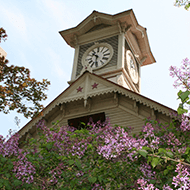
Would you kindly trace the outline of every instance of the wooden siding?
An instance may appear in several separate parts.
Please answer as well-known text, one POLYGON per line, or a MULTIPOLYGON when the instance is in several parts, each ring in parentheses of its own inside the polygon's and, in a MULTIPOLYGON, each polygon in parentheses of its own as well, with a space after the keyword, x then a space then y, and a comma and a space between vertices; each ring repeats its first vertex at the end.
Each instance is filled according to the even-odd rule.
POLYGON ((113 108, 111 109, 105 110, 106 116, 107 117, 111 118, 110 119, 111 124, 116 125, 122 126, 125 127, 125 126, 134 128, 133 131, 133 133, 136 133, 140 131, 141 130, 144 123, 143 119, 139 118, 139 117, 132 114, 128 112, 123 110, 120 108, 113 108))

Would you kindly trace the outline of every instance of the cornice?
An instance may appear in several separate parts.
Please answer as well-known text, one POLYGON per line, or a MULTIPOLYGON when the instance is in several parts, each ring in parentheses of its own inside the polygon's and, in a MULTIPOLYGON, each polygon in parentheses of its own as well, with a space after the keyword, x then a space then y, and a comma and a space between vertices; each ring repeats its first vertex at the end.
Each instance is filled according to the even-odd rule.
POLYGON ((101 95, 105 95, 109 93, 116 93, 124 96, 130 98, 130 99, 140 103, 141 104, 161 113, 172 118, 173 118, 172 113, 177 113, 176 111, 161 104, 154 101, 134 92, 129 90, 110 81, 94 74, 87 72, 86 72, 69 87, 62 93, 53 101, 43 110, 43 116, 40 116, 32 120, 21 129, 18 133, 22 136, 26 133, 48 114, 57 106, 64 103, 65 104, 70 103, 68 102, 73 102, 77 101, 82 100, 86 101, 89 97, 90 98, 96 97, 101 95), (100 84, 100 83, 106 87, 99 90, 98 89, 93 92, 87 92, 80 95, 74 95, 70 97, 69 94, 76 86, 80 86, 81 82, 84 84, 84 88, 87 81, 91 85, 90 81, 95 81, 100 84), (65 94, 67 94, 67 97, 64 97, 65 94))

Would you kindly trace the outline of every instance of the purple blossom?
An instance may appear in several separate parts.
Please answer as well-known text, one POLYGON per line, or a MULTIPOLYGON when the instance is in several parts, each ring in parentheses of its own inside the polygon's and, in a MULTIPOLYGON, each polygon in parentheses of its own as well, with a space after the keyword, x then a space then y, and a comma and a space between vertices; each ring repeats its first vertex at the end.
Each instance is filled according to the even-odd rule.
POLYGON ((188 167, 186 167, 180 163, 177 166, 176 170, 174 171, 178 173, 176 177, 175 175, 173 178, 173 182, 171 183, 176 187, 174 188, 178 187, 179 190, 186 190, 190 189, 190 168, 188 167))

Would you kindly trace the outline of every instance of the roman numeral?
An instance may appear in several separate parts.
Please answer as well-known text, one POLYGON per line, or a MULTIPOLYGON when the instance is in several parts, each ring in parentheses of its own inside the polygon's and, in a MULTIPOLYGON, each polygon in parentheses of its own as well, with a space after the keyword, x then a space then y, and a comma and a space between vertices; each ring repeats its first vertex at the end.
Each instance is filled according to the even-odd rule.
POLYGON ((101 51, 102 52, 103 51, 105 47, 103 47, 101 51))
POLYGON ((108 58, 106 57, 104 57, 101 59, 108 60, 108 58))
POLYGON ((106 53, 109 49, 108 48, 102 53, 105 54, 105 51, 106 53))
POLYGON ((102 64, 103 66, 104 63, 101 59, 100 61, 102 64))
POLYGON ((106 54, 103 55, 105 56, 110 55, 110 53, 106 53, 106 54))
POLYGON ((94 61, 90 60, 89 63, 90 64, 94 61))
POLYGON ((90 66, 91 68, 94 64, 94 61, 90 66))
POLYGON ((97 52, 99 52, 99 47, 97 47, 97 52))

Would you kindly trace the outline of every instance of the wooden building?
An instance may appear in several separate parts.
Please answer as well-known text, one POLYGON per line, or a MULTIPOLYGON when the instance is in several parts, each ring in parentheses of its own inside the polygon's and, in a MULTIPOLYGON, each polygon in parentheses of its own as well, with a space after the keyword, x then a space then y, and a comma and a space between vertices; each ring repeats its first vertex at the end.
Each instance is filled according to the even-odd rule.
POLYGON ((86 123, 91 116, 96 121, 99 119, 103 120, 108 116, 112 124, 126 126, 130 126, 134 128, 134 132, 138 132, 143 126, 145 118, 150 117, 153 119, 157 119, 164 123, 172 120, 171 112, 175 111, 152 100, 140 95, 141 67, 155 63, 155 59, 150 49, 146 29, 139 25, 132 9, 113 15, 111 15, 94 11, 86 18, 74 28, 61 31, 60 34, 69 46, 75 49, 74 59, 71 80, 68 82, 70 86, 51 102, 43 111, 43 115, 32 120, 19 131, 22 141, 31 136, 35 137, 36 133, 36 129, 35 125, 43 118, 49 128, 53 122, 59 120, 60 125, 68 125, 79 126, 81 121, 86 123))

